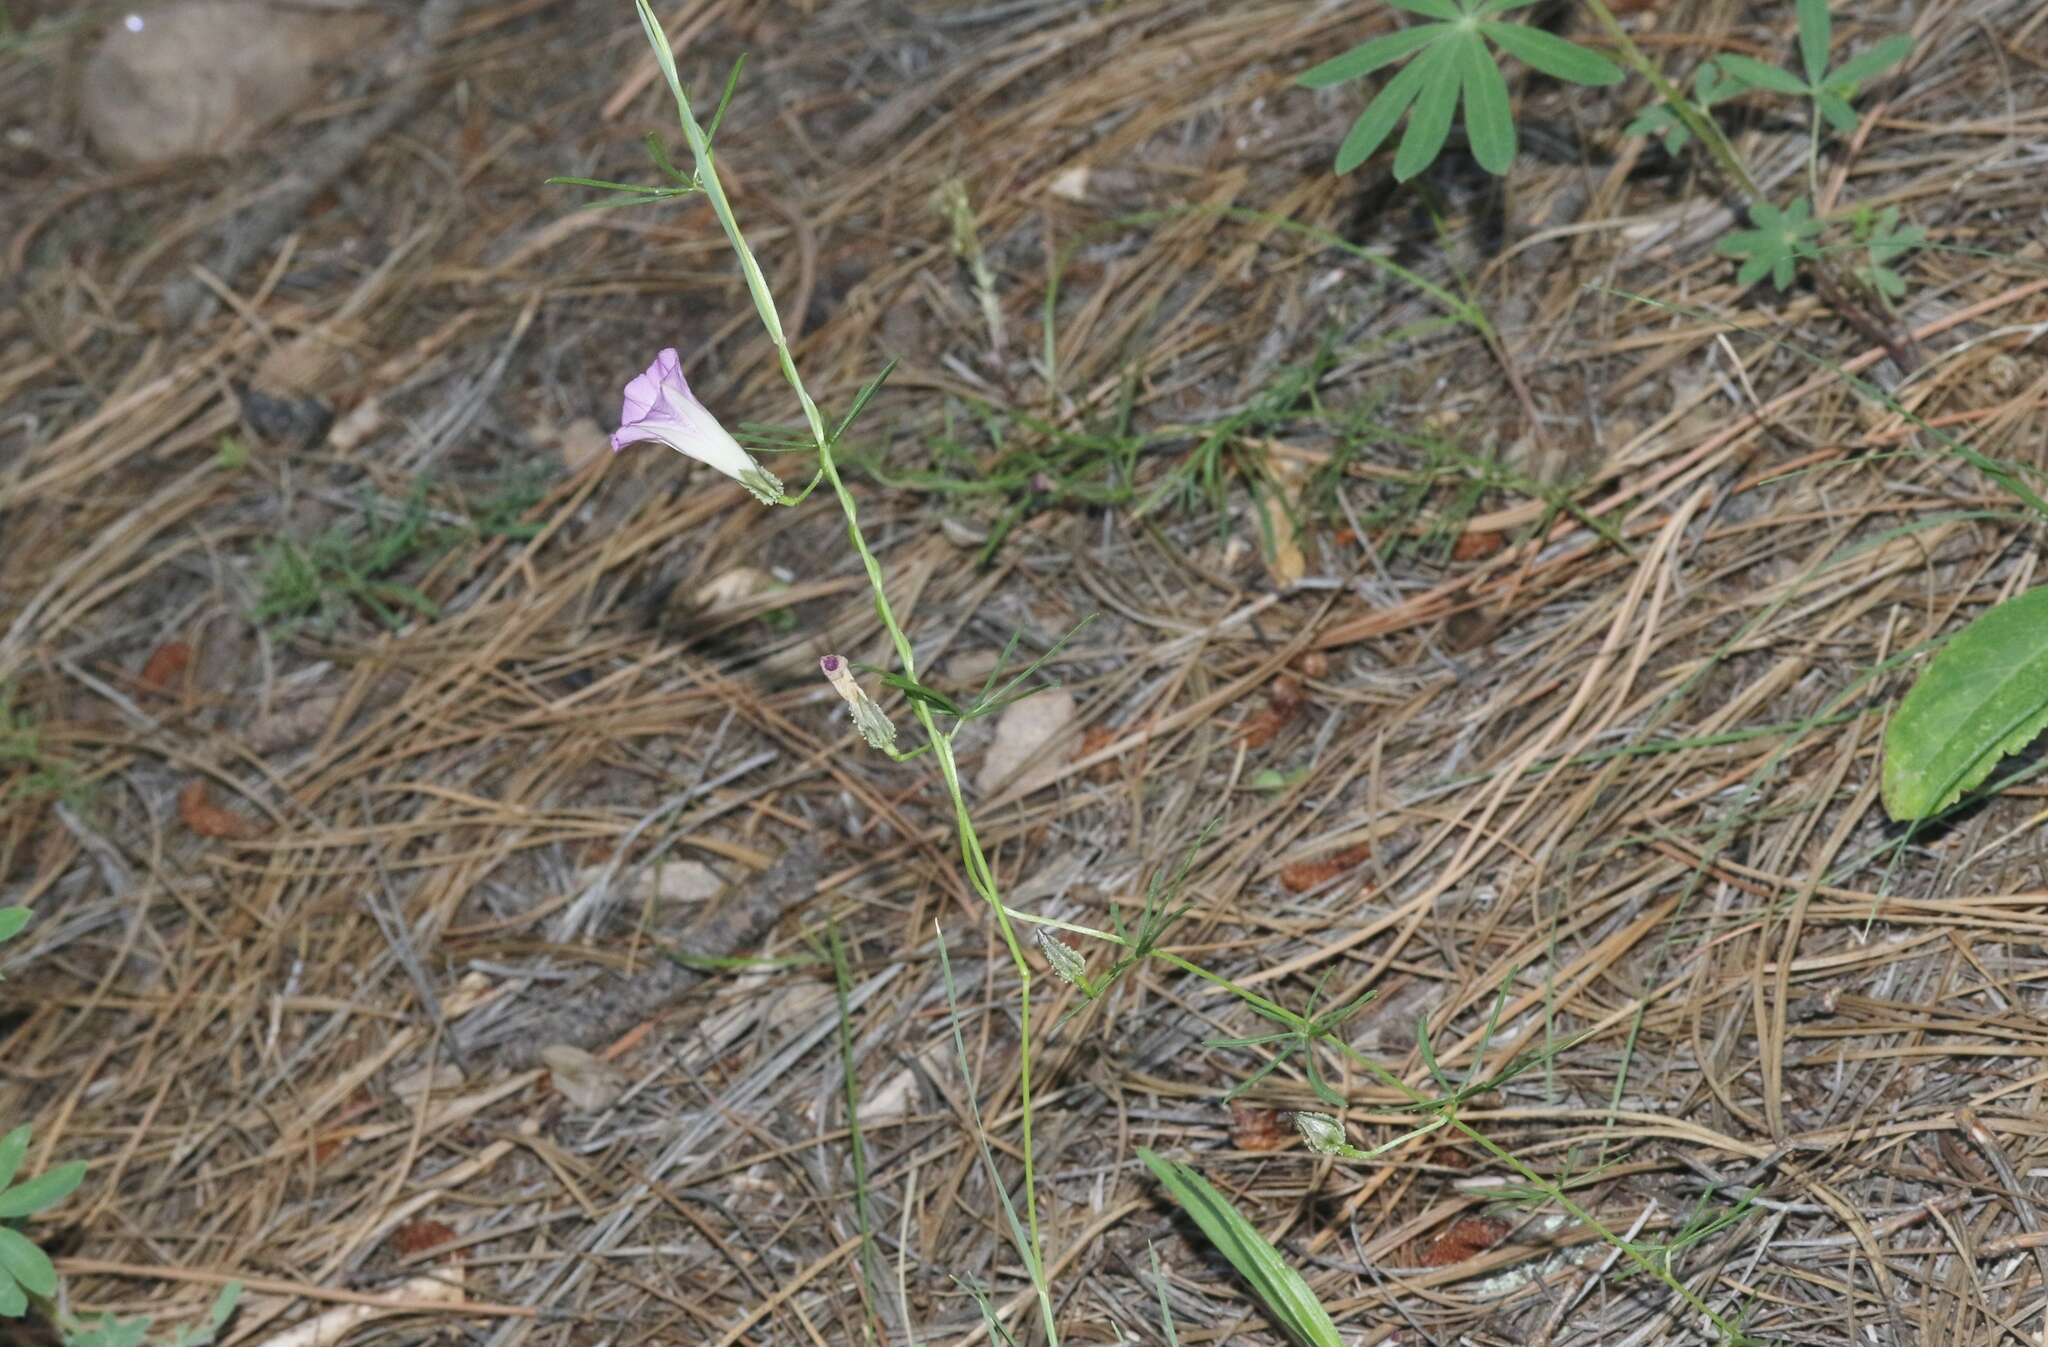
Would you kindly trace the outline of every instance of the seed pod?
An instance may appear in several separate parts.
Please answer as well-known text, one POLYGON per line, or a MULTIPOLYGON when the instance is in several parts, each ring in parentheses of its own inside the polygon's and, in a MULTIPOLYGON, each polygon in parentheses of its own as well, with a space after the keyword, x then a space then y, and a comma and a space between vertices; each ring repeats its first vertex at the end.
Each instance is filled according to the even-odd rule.
POLYGON ((1036 938, 1054 973, 1066 983, 1087 990, 1085 978, 1085 961, 1082 955, 1057 938, 1049 927, 1038 927, 1036 938))

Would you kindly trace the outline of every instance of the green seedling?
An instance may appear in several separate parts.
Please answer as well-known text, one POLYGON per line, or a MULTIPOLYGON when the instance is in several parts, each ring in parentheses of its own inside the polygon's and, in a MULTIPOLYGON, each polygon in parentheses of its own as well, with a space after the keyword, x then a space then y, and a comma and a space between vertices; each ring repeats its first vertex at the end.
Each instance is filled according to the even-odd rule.
POLYGON ((1302 74, 1297 82, 1309 88, 1322 88, 1360 78, 1406 57, 1409 63, 1387 83, 1360 114, 1339 148, 1335 171, 1346 174, 1372 156, 1406 113, 1409 119, 1392 167, 1396 180, 1406 182, 1427 168, 1442 150, 1458 106, 1462 102, 1467 136, 1474 158, 1489 172, 1504 175, 1516 154, 1517 138, 1508 91, 1495 48, 1552 77, 1586 85, 1608 85, 1622 79, 1623 70, 1603 55, 1530 26, 1503 20, 1501 15, 1529 6, 1535 0, 1388 0, 1394 7, 1434 20, 1373 39, 1302 74))

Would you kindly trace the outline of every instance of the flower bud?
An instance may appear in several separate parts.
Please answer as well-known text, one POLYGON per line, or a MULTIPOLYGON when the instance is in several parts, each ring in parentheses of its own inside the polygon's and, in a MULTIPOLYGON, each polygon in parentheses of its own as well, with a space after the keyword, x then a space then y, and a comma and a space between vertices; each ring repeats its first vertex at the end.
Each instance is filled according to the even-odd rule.
POLYGON ((1339 1120, 1329 1115, 1311 1112, 1296 1112, 1293 1116, 1295 1125, 1309 1149, 1320 1155, 1338 1155, 1349 1149, 1344 1128, 1339 1120))
POLYGON ((847 704, 856 729, 871 747, 886 751, 893 747, 895 732, 893 726, 877 705, 855 681, 848 661, 839 655, 828 655, 820 659, 820 667, 833 688, 847 704))

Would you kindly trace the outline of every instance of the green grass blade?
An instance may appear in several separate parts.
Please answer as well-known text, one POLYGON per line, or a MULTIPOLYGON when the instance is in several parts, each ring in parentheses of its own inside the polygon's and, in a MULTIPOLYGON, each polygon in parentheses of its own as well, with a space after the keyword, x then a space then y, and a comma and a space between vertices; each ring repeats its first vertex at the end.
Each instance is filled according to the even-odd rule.
POLYGON ((1888 813, 1896 820, 1924 819, 1944 809, 1982 782, 2001 758, 2026 746, 2048 723, 2048 585, 1991 608, 1967 626, 1937 654, 1895 712, 1885 731, 1881 794, 1888 813))
POLYGON ((1141 1147, 1138 1156, 1211 1242, 1244 1277, 1272 1315, 1293 1336, 1308 1347, 1342 1347, 1336 1327, 1303 1279, 1234 1207, 1227 1198, 1192 1169, 1141 1147))

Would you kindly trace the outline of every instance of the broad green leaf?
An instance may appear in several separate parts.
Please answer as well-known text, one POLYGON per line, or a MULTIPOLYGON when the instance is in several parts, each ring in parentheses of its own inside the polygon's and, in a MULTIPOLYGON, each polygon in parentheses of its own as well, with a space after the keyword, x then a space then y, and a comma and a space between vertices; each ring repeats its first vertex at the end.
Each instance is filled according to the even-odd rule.
POLYGON ((1485 35, 1511 54, 1539 72, 1572 82, 1587 85, 1604 85, 1618 82, 1624 77, 1621 68, 1599 53, 1523 24, 1489 21, 1478 25, 1485 35))
POLYGON ((1743 85, 1795 96, 1805 96, 1810 88, 1791 73, 1748 57, 1736 54, 1724 54, 1718 58, 1724 73, 1743 85))
POLYGON ((0 907, 0 942, 10 939, 23 930, 33 916, 29 908, 21 906, 0 907))
POLYGON ((1462 76, 1467 134, 1474 158, 1490 173, 1505 175, 1516 154, 1516 135, 1507 87, 1496 63, 1477 38, 1460 43, 1459 60, 1462 76))
POLYGON ((1302 87, 1317 88, 1326 87, 1359 78, 1431 44, 1444 35, 1449 25, 1429 24, 1403 29, 1363 43, 1336 57, 1312 67, 1297 77, 1296 83, 1302 87))
POLYGON ((25 1154, 32 1136, 30 1126, 26 1124, 17 1127, 0 1139, 0 1190, 4 1190, 11 1182, 25 1154))
POLYGON ((2048 723, 2048 585, 1991 608, 1957 634, 1932 660, 1898 707, 1886 729, 1881 783, 1884 806, 1894 820, 1918 820, 1937 814, 1985 780, 2000 759, 2027 746, 2048 723))
POLYGON ((1392 78, 1362 112, 1339 148, 1335 168, 1338 174, 1350 172, 1372 155, 1385 140, 1422 87, 1422 61, 1410 64, 1392 78))
POLYGON ((1407 182, 1434 161, 1444 145, 1455 113, 1460 89, 1457 65, 1460 40, 1443 41, 1409 68, 1419 71, 1422 83, 1394 162, 1393 171, 1396 181, 1407 182))
POLYGON ((54 1294, 57 1288, 57 1275, 51 1262, 41 1249, 18 1232, 0 1225, 0 1271, 10 1276, 31 1294, 46 1297, 54 1294))
POLYGON ((1862 54, 1847 61, 1827 74, 1823 82, 1826 86, 1852 93, 1861 84, 1902 61, 1911 53, 1913 42, 1910 35, 1897 34, 1880 42, 1862 54))
POLYGON ((1797 0, 1796 8, 1799 28, 1799 47, 1809 86, 1818 86, 1825 71, 1831 42, 1831 19, 1827 0, 1797 0))
POLYGON ((74 1161, 56 1168, 0 1193, 0 1219, 20 1218, 40 1211, 60 1201, 78 1187, 86 1170, 84 1162, 74 1161))
POLYGON ((1257 1294, 1266 1307, 1291 1335, 1308 1347, 1342 1347, 1336 1327, 1303 1279, 1235 1208, 1226 1197, 1193 1170, 1141 1147, 1138 1156, 1257 1294))

